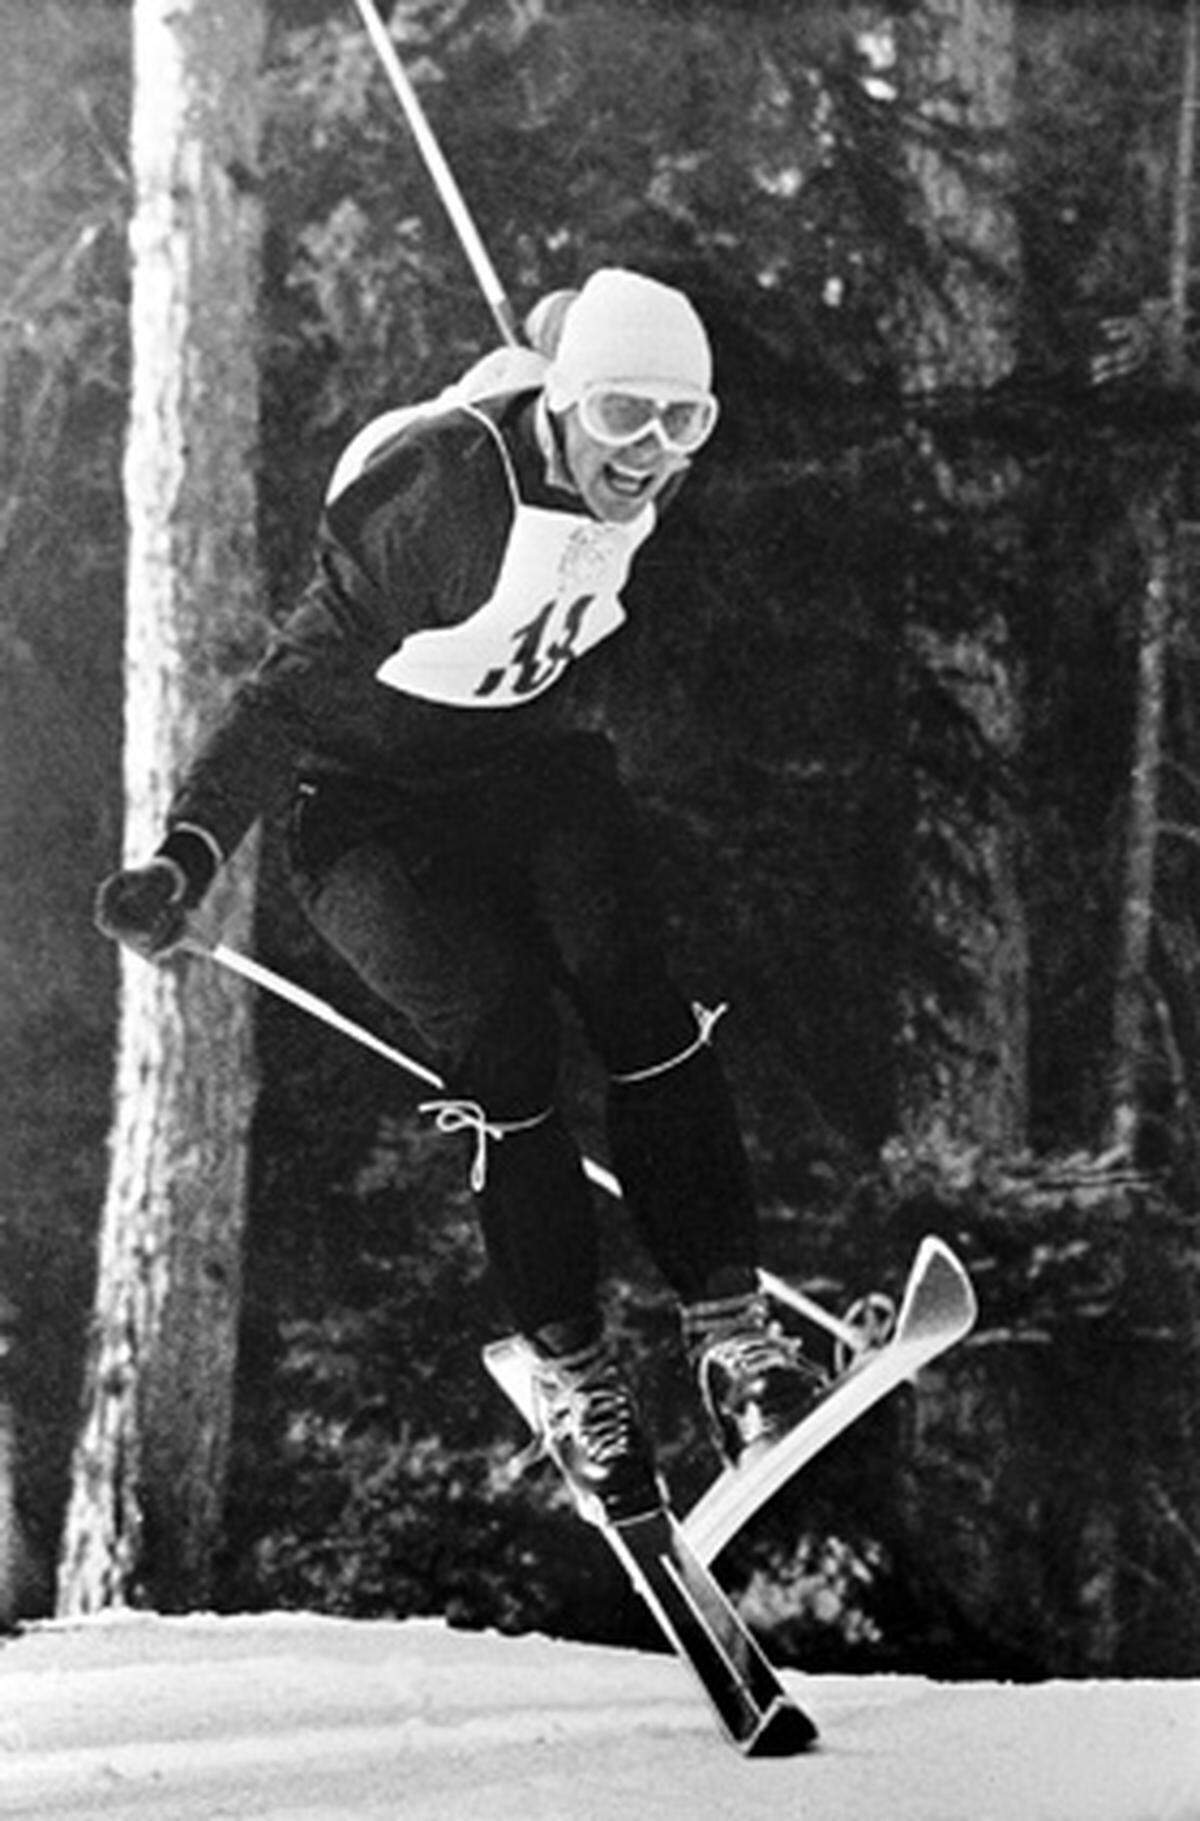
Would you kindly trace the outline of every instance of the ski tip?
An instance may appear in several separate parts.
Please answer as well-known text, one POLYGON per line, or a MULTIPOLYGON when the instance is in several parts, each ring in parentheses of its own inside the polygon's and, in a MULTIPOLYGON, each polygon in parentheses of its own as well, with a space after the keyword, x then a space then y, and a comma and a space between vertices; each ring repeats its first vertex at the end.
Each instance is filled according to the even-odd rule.
POLYGON ((972 1282, 960 1259, 940 1237, 930 1234, 923 1238, 917 1250, 897 1322, 898 1330, 929 1323, 944 1329, 959 1340, 973 1327, 978 1315, 978 1303, 972 1282))
POLYGON ((774 1704, 761 1725, 744 1746, 744 1756, 756 1758, 796 1756, 811 1750, 819 1741, 819 1733, 815 1724, 807 1714, 788 1700, 782 1700, 774 1704))

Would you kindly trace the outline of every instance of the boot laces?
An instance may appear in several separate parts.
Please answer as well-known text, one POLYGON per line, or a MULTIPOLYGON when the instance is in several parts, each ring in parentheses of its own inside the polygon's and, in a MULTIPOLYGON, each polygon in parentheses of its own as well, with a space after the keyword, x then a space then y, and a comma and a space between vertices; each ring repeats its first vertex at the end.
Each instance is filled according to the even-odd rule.
POLYGON ((789 1341, 776 1326, 766 1324, 735 1330, 715 1340, 706 1351, 709 1362, 721 1367, 736 1382, 749 1385, 778 1370, 808 1366, 798 1343, 789 1341))
POLYGON ((548 1424, 553 1434, 568 1433, 598 1467, 602 1467, 628 1453, 637 1436, 637 1420, 633 1401, 614 1364, 605 1361, 577 1379, 555 1374, 552 1369, 546 1373, 548 1424))
POLYGON ((635 1439, 636 1419, 630 1395, 615 1377, 600 1381, 575 1394, 577 1429, 582 1445, 598 1466, 604 1466, 628 1452, 635 1439))
POLYGON ((817 1400, 827 1387, 826 1375, 804 1354, 801 1344, 757 1312, 749 1321, 716 1336, 703 1351, 701 1366, 702 1396, 719 1446, 731 1460, 787 1431, 817 1400))

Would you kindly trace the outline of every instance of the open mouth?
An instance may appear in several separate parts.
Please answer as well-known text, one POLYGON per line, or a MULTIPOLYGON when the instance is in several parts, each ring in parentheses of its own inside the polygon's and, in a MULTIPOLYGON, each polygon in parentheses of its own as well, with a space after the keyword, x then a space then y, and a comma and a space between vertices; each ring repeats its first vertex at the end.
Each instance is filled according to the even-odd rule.
POLYGON ((655 478, 655 470, 632 469, 613 460, 604 464, 603 473, 605 482, 611 491, 624 499, 635 500, 644 496, 652 488, 655 478))

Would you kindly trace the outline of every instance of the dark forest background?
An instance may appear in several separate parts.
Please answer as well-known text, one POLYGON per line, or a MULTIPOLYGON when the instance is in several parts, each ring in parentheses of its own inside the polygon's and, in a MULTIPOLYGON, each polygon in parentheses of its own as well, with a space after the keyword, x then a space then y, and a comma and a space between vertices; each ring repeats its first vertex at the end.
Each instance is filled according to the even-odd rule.
MULTIPOLYGON (((1196 1674, 1200 1668, 1200 1451, 1196 1450, 1199 753, 1197 741, 1195 368, 1168 336, 1183 6, 1021 3, 1006 196, 1021 260, 1009 355, 987 382, 912 386, 897 301, 936 297, 946 270, 900 145, 918 103, 884 37, 854 36, 868 9, 825 4, 568 0, 524 6, 407 5, 405 51, 490 250, 519 307, 609 261, 645 268, 688 288, 713 331, 724 412, 719 432, 637 577, 631 627, 588 708, 617 738, 651 826, 682 979, 700 999, 731 1002, 719 1038, 753 1145, 769 1264, 840 1308, 869 1288, 898 1289, 917 1237, 938 1230, 972 1267, 983 1306, 978 1334, 924 1385, 895 1397, 768 1512, 725 1567, 778 1652, 807 1664, 979 1674, 1196 1674), (1147 590, 1164 574, 1171 608, 1160 634, 1162 759, 1154 783, 1153 945, 1139 980, 1136 1054, 1114 1040, 1130 879, 1126 861, 1146 686, 1147 590), (1007 928, 989 857, 998 834, 1013 845, 1026 966, 1019 1014, 921 893, 1007 928), (1020 737, 1000 739, 928 649, 977 640, 999 621, 1020 737), (1002 1119, 956 1099, 966 1029, 995 1076, 1021 1076, 1002 1119), (1132 1060, 1137 1119, 1131 1136, 1113 1110, 1132 1060), (936 1098, 913 1059, 946 1052, 936 1098)), ((9 1323, 27 1614, 47 1610, 77 1413, 109 1123, 116 969, 89 921, 93 887, 119 854, 123 528, 120 466, 126 396, 128 7, 3 3, 0 123, 0 1284, 9 1323)), ((517 1433, 478 1367, 479 1343, 504 1327, 484 1272, 460 1155, 430 1133, 394 1070, 264 1000, 236 1455, 220 1584, 226 1606, 296 1605, 352 1614, 444 1612, 457 1622, 645 1641, 645 1623, 548 1482, 510 1478, 517 1433)), ((340 445, 376 410, 434 392, 493 342, 485 310, 348 6, 278 0, 270 49, 267 205, 261 530, 273 613, 285 612, 303 577, 323 483, 340 445)), ((672 1483, 685 1501, 711 1469, 663 1297, 615 1208, 605 1211, 614 1318, 635 1351, 672 1483)), ((370 1024, 372 1007, 308 934, 282 889, 275 834, 267 832, 257 934, 260 955, 370 1024)), ((588 1148, 600 1151, 599 1084, 573 1051, 571 1097, 588 1148)), ((920 6, 875 8, 904 37, 920 6)))

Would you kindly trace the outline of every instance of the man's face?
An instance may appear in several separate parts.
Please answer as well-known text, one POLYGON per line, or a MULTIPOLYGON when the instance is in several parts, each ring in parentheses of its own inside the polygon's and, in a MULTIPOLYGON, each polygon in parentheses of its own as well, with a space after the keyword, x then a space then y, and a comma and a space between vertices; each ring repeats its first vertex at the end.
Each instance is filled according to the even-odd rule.
POLYGON ((599 519, 624 523, 635 519, 662 491, 671 477, 689 466, 689 458, 665 448, 653 429, 634 441, 615 446, 595 440, 585 429, 577 406, 570 407, 561 417, 563 448, 567 468, 587 508, 599 519))

